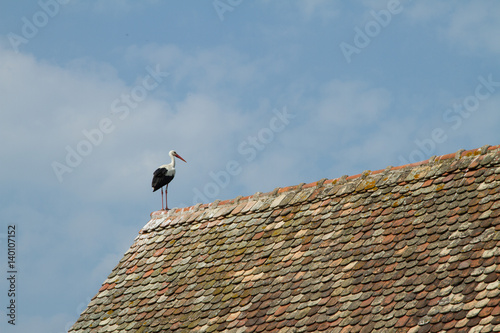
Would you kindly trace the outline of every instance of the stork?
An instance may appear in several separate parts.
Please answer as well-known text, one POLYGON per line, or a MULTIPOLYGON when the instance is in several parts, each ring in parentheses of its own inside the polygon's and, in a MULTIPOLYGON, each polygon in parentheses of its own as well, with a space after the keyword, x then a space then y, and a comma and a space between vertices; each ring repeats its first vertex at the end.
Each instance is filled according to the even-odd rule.
POLYGON ((167 197, 168 184, 171 182, 175 175, 175 157, 176 157, 187 163, 184 159, 173 150, 168 153, 171 158, 171 163, 162 165, 155 170, 153 175, 152 184, 153 192, 158 191, 156 190, 161 189, 162 201, 162 210, 164 210, 163 205, 163 187, 166 186, 165 191, 165 210, 168 210, 167 197))

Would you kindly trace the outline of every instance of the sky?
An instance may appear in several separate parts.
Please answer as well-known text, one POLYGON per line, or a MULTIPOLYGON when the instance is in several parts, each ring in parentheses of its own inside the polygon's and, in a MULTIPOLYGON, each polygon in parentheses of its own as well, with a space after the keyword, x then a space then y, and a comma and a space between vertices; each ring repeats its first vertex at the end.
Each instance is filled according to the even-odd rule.
POLYGON ((174 149, 188 162, 176 161, 177 175, 169 187, 169 207, 183 207, 270 191, 275 188, 311 182, 416 162, 438 155, 499 144, 500 108, 500 2, 492 0, 458 1, 361 0, 357 1, 315 0, 174 0, 166 1, 144 0, 44 0, 36 1, 5 1, 0 4, 0 150, 1 158, 0 225, 0 332, 67 332, 147 222, 151 212, 161 209, 161 193, 151 191, 152 172, 160 165, 171 162, 167 152, 174 149), (9 316, 13 301, 15 318, 9 316))

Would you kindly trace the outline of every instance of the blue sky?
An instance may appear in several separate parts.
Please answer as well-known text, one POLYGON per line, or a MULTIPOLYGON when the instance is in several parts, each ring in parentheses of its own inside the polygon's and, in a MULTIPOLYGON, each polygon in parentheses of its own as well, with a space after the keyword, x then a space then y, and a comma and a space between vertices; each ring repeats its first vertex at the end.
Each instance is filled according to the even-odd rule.
POLYGON ((2 332, 65 332, 74 322, 148 220, 151 212, 161 208, 160 194, 150 192, 151 176, 157 166, 169 162, 168 151, 174 149, 189 162, 178 162, 176 179, 170 185, 169 207, 178 207, 267 191, 281 187, 414 162, 463 149, 499 144, 500 106, 500 3, 496 1, 359 1, 309 0, 131 1, 44 0, 9 2, 0 4, 0 152, 2 156, 0 222, 0 326, 2 332), (16 326, 7 324, 7 226, 16 225, 16 326))

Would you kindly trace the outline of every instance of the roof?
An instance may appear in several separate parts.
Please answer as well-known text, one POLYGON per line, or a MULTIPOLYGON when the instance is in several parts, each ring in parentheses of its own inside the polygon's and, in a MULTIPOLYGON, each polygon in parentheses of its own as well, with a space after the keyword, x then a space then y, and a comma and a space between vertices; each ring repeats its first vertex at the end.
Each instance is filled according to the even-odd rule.
POLYGON ((405 332, 500 332, 500 146, 485 147, 475 150, 463 151, 400 167, 389 167, 383 170, 277 189, 271 192, 168 211, 156 211, 69 332, 405 332))

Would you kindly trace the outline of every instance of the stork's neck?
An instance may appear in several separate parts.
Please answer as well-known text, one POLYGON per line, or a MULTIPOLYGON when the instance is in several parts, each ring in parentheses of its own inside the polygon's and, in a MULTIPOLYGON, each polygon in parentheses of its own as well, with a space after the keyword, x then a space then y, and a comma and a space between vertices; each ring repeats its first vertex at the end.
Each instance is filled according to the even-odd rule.
POLYGON ((175 168, 175 158, 171 153, 170 155, 171 159, 171 163, 169 164, 173 167, 171 168, 175 168))

